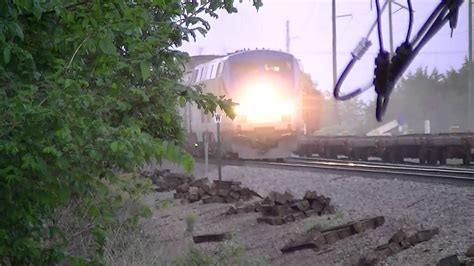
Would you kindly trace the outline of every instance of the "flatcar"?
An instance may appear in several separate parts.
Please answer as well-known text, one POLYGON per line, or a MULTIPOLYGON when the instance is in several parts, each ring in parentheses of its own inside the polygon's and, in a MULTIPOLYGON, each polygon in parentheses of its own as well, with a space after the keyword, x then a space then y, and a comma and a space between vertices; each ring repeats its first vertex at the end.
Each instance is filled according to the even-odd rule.
MULTIPOLYGON (((201 84, 205 92, 231 99, 238 104, 235 109, 237 116, 232 120, 226 117, 221 120, 221 128, 222 152, 223 156, 252 159, 279 158, 288 157, 297 148, 298 138, 305 133, 304 104, 312 104, 303 102, 303 86, 302 69, 299 61, 292 55, 283 51, 265 50, 249 50, 241 51, 220 57, 216 57, 206 62, 192 66, 187 73, 187 85, 201 84)), ((210 114, 205 114, 194 105, 188 104, 182 112, 186 129, 189 137, 189 149, 195 155, 204 155, 204 138, 208 139, 210 156, 216 154, 216 124, 210 114)))

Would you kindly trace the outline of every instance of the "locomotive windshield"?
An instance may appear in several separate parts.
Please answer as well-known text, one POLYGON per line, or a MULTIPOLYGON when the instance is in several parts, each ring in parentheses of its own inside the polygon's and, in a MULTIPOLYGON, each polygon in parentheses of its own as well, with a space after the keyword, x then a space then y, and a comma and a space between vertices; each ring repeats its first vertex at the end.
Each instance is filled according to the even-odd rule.
POLYGON ((242 77, 255 74, 265 74, 274 75, 276 74, 281 76, 286 74, 286 76, 291 75, 292 71, 292 62, 289 60, 280 59, 278 60, 270 60, 266 59, 268 60, 248 61, 249 60, 234 62, 231 66, 231 73, 233 76, 242 77))

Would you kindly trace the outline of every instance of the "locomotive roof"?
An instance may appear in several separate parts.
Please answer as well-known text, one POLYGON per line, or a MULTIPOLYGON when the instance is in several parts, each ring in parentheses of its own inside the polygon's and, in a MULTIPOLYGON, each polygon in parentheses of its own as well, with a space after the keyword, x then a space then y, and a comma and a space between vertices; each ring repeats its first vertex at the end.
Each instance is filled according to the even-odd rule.
POLYGON ((267 57, 281 58, 285 58, 290 59, 295 58, 293 55, 282 51, 270 50, 262 49, 259 49, 255 50, 248 50, 240 51, 221 57, 215 59, 198 65, 194 68, 204 67, 203 66, 217 63, 229 60, 242 59, 253 58, 258 55, 263 55, 267 57))

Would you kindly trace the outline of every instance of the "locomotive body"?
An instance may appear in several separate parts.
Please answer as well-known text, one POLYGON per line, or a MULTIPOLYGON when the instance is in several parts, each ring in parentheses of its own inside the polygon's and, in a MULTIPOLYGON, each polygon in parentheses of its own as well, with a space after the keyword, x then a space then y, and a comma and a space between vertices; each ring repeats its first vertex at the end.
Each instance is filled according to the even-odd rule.
MULTIPOLYGON (((287 157, 296 149, 298 136, 303 134, 304 127, 302 106, 301 69, 299 64, 293 55, 279 51, 265 50, 252 50, 239 52, 226 56, 217 58, 194 67, 187 73, 188 85, 202 84, 205 92, 231 99, 238 104, 235 110, 237 115, 233 121, 226 117, 221 120, 221 127, 222 151, 225 156, 244 158, 280 158, 287 157)), ((205 114, 195 106, 188 104, 183 112, 185 127, 189 134, 189 142, 191 151, 196 155, 202 155, 204 151, 204 138, 208 138, 210 154, 216 154, 216 125, 214 120, 209 114, 205 114)))

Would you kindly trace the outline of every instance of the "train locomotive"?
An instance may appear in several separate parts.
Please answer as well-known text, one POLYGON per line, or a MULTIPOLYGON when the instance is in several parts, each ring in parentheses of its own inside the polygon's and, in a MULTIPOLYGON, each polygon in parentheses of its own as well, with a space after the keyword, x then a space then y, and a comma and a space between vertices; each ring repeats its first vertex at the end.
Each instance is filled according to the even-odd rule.
MULTIPOLYGON (((201 58, 202 63, 189 67, 186 77, 188 85, 202 84, 205 92, 231 99, 238 104, 235 108, 236 116, 233 120, 225 117, 221 120, 221 127, 222 153, 224 157, 241 158, 245 159, 284 158, 289 156, 297 147, 298 137, 304 134, 305 126, 303 106, 302 69, 298 60, 291 54, 279 51, 269 50, 246 50, 215 58, 201 58)), ((209 152, 211 156, 216 154, 216 124, 211 114, 205 114, 194 105, 188 104, 182 112, 188 136, 189 149, 193 155, 202 156, 204 152, 204 141, 206 137, 209 144, 209 152)))

